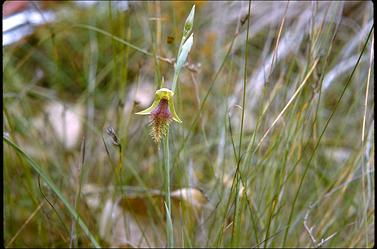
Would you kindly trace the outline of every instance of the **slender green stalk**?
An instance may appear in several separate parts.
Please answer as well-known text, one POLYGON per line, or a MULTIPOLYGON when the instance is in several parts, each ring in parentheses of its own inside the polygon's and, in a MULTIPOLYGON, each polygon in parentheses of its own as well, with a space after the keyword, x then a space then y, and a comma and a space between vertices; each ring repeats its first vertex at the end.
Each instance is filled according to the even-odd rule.
POLYGON ((171 218, 171 204, 170 183, 170 162, 169 141, 169 132, 168 130, 166 136, 163 140, 163 142, 162 147, 163 145, 164 170, 165 195, 166 211, 166 218, 167 240, 167 247, 171 249, 174 245, 173 230, 171 218))
POLYGON ((249 1, 248 10, 248 14, 249 18, 247 20, 247 29, 245 45, 245 52, 244 71, 243 89, 242 108, 242 112, 240 129, 239 146, 238 156, 238 160, 241 160, 241 147, 243 134, 244 124, 245 115, 246 95, 247 73, 248 52, 248 47, 249 31, 250 12, 251 10, 251 1, 249 1))
MULTIPOLYGON (((164 171, 165 197, 166 219, 167 241, 167 247, 170 248, 174 247, 173 229, 171 215, 171 206, 170 183, 170 162, 169 139, 169 126, 163 141, 163 151, 164 171)), ((193 34, 191 33, 193 24, 193 20, 195 11, 195 4, 192 8, 190 13, 186 20, 181 41, 175 66, 172 88, 173 93, 175 92, 179 75, 180 72, 187 58, 189 52, 191 48, 193 41, 193 34)), ((169 105, 170 108, 175 106, 173 105, 169 105)), ((169 110, 174 113, 174 110, 169 110)), ((172 98, 170 101, 174 101, 172 98)), ((156 58, 158 56, 153 56, 156 58)))
MULTIPOLYGON (((85 136, 82 141, 81 148, 81 162, 79 166, 78 167, 79 176, 77 189, 75 198, 74 203, 74 207, 76 211, 77 209, 77 204, 80 198, 81 191, 83 179, 83 169, 85 158, 85 136)), ((70 248, 74 247, 77 248, 78 246, 76 237, 77 238, 78 237, 76 233, 77 228, 76 227, 76 219, 72 219, 71 227, 70 244, 70 248)))
MULTIPOLYGON (((245 50, 244 73, 243 86, 242 109, 240 129, 239 142, 237 161, 237 169, 238 169, 242 159, 241 154, 242 141, 244 125, 245 114, 246 96, 247 72, 248 52, 249 27, 250 21, 251 1, 249 1, 248 8, 247 29, 246 33, 245 50)), ((237 247, 239 244, 240 235, 241 231, 240 228, 241 216, 242 214, 240 208, 240 193, 239 195, 240 187, 241 176, 240 170, 237 170, 236 173, 237 174, 236 179, 236 185, 235 208, 233 222, 234 222, 232 232, 232 247, 237 247)))

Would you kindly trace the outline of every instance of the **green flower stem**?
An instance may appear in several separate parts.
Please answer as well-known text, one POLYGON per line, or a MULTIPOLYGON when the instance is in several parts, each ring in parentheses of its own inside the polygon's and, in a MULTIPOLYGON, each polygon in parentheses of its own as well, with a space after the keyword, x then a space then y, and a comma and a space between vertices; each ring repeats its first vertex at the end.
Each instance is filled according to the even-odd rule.
POLYGON ((163 163, 164 171, 165 195, 166 211, 166 219, 167 241, 167 247, 170 248, 174 247, 173 230, 171 219, 171 204, 170 183, 170 163, 169 142, 169 129, 164 139, 163 140, 163 163))
MULTIPOLYGON (((187 59, 189 51, 190 51, 193 43, 193 35, 192 31, 194 15, 195 11, 195 4, 191 10, 190 14, 186 20, 181 41, 178 52, 177 60, 175 66, 173 82, 172 87, 172 91, 166 88, 162 88, 156 91, 155 100, 152 106, 143 111, 137 113, 135 114, 141 115, 145 115, 150 114, 159 104, 161 99, 166 99, 169 103, 169 108, 173 115, 173 120, 179 123, 182 122, 178 116, 175 111, 174 104, 173 96, 177 85, 179 74, 183 66, 187 59)), ((169 139, 169 127, 163 140, 163 162, 164 176, 165 198, 166 220, 166 231, 167 247, 170 248, 174 247, 174 242, 172 221, 171 216, 171 204, 170 181, 170 162, 169 139)), ((163 85, 162 81, 160 87, 162 87, 163 85)))
POLYGON ((175 92, 176 87, 178 79, 179 73, 179 71, 177 70, 175 70, 173 81, 172 86, 172 91, 175 92))

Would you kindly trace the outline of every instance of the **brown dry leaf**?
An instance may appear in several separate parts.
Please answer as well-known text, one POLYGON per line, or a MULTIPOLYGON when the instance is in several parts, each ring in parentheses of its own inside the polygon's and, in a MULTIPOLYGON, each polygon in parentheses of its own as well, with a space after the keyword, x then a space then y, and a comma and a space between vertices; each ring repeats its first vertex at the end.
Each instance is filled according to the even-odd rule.
POLYGON ((107 241, 111 247, 116 247, 120 245, 132 245, 132 247, 162 247, 165 245, 164 234, 164 227, 160 224, 154 224, 142 215, 137 215, 124 210, 119 204, 119 201, 113 202, 110 197, 106 202, 105 206, 103 210, 100 222, 100 236, 107 241))
MULTIPOLYGON (((148 193, 129 193, 123 198, 118 197, 115 201, 110 198, 106 199, 99 223, 101 237, 108 242, 111 247, 164 247, 166 244, 165 223, 164 194, 158 190, 153 190, 148 193)), ((202 191, 195 188, 182 188, 171 193, 172 201, 172 217, 175 241, 176 246, 182 246, 181 235, 183 229, 190 231, 195 230, 201 218, 201 211, 207 205, 208 200, 202 191)), ((90 207, 95 209, 99 202, 100 196, 92 193, 96 191, 96 186, 88 185, 83 187, 83 192, 90 207)), ((196 234, 190 232, 187 234, 196 234)))
POLYGON ((208 202, 208 198, 205 196, 204 192, 196 188, 184 188, 171 192, 171 197, 175 200, 179 201, 180 200, 184 201, 188 204, 192 206, 193 208, 200 209, 204 207, 208 202))

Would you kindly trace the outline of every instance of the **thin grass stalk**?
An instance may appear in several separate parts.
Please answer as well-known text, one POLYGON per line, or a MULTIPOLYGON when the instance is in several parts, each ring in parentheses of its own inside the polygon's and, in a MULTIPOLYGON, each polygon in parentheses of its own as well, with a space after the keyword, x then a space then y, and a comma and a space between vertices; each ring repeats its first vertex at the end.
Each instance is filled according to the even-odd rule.
POLYGON ((21 232, 30 222, 35 216, 43 206, 45 203, 44 199, 33 212, 27 219, 10 240, 7 244, 6 246, 8 249, 11 245, 16 239, 21 232))
POLYGON ((153 29, 150 29, 153 47, 152 48, 155 70, 155 84, 157 85, 157 89, 163 88, 162 84, 163 84, 161 75, 160 64, 158 58, 157 53, 159 49, 159 37, 161 36, 160 25, 159 23, 161 22, 160 17, 158 2, 155 2, 154 6, 155 6, 157 14, 157 18, 155 23, 156 25, 156 31, 154 34, 153 29))
MULTIPOLYGON (((81 188, 82 188, 83 176, 83 169, 85 158, 85 138, 84 136, 82 141, 81 148, 81 161, 78 167, 79 169, 79 173, 78 171, 79 176, 79 180, 76 193, 74 204, 74 208, 75 208, 77 212, 77 204, 80 198, 81 188)), ((72 219, 71 227, 70 242, 70 248, 77 248, 78 246, 76 237, 77 238, 78 237, 76 231, 77 231, 76 224, 77 226, 76 219, 72 219)))
MULTIPOLYGON (((322 138, 333 116, 349 85, 358 65, 359 65, 361 58, 368 43, 370 37, 374 29, 374 25, 373 25, 364 44, 363 48, 353 69, 335 105, 334 108, 326 122, 322 131, 314 148, 313 152, 312 152, 307 164, 306 165, 302 176, 300 180, 299 185, 292 203, 292 205, 290 213, 288 220, 287 228, 286 228, 283 240, 282 247, 283 249, 285 246, 286 241, 288 234, 289 228, 290 228, 294 210, 296 202, 302 186, 304 180, 307 173, 312 160, 318 148, 322 138)), ((298 162, 301 161, 302 157, 301 157, 298 162)))
MULTIPOLYGON (((114 186, 118 186, 120 182, 119 177, 117 171, 119 167, 119 165, 123 165, 123 163, 118 163, 118 165, 115 164, 110 155, 106 144, 102 136, 103 143, 108 157, 111 165, 114 170, 117 183, 118 184, 114 186)), ((145 184, 133 167, 129 167, 130 172, 132 175, 145 190, 147 188, 145 184)), ((117 191, 119 190, 122 194, 120 195, 125 197, 124 187, 122 186, 114 188, 114 191, 112 191, 113 200, 115 200, 116 192, 117 191)), ((152 205, 153 210, 158 217, 158 219, 162 221, 163 219, 160 209, 153 205, 153 207, 152 205)), ((152 195, 154 195, 152 193, 148 192, 147 191, 146 197, 150 203, 153 203, 152 195)), ((142 226, 138 220, 137 218, 136 221, 139 229, 142 230, 142 226)), ((143 233, 143 238, 145 239, 149 247, 149 243, 148 239, 143 233)), ((122 147, 120 146, 119 150, 119 154, 122 155, 122 147)), ((123 160, 121 156, 119 160, 123 160)), ((125 221, 124 224, 128 224, 125 221)))
MULTIPOLYGON (((120 43, 129 47, 135 50, 148 56, 153 57, 155 56, 153 53, 149 52, 148 51, 137 46, 132 44, 131 43, 116 36, 106 31, 96 27, 84 24, 74 24, 76 25, 72 25, 72 27, 82 28, 95 31, 99 33, 109 37, 116 41, 120 42, 120 43)), ((173 60, 168 58, 162 57, 158 55, 156 55, 156 57, 158 60, 171 64, 173 64, 173 60)))
POLYGON ((242 145, 242 141, 244 126, 245 113, 246 97, 247 72, 248 52, 248 45, 249 33, 250 21, 251 1, 249 1, 248 6, 247 30, 246 32, 245 51, 244 72, 242 105, 242 109, 239 140, 238 153, 237 163, 236 180, 236 185, 235 208, 233 221, 234 223, 232 229, 232 239, 231 243, 232 247, 237 247, 239 244, 240 235, 241 231, 240 228, 241 216, 242 214, 240 208, 240 198, 241 198, 239 193, 240 189, 240 180, 241 174, 239 168, 242 159, 241 155, 242 145))
POLYGON ((362 162, 361 166, 362 170, 362 175, 363 175, 361 183, 362 183, 362 190, 363 194, 362 195, 364 206, 364 217, 363 217, 365 233, 365 247, 369 247, 368 232, 368 222, 367 214, 368 216, 368 211, 369 197, 367 200, 365 186, 366 185, 364 176, 367 171, 367 165, 365 161, 365 149, 366 145, 365 140, 365 127, 367 111, 369 90, 369 86, 371 73, 371 70, 373 62, 373 56, 374 48, 373 50, 374 41, 374 37, 372 37, 369 66, 367 79, 365 97, 364 106, 364 110, 362 126, 362 135, 361 139, 362 147, 362 156, 361 154, 362 162))
MULTIPOLYGON (((121 135, 120 139, 122 147, 122 148, 126 149, 128 140, 127 139, 129 122, 124 118, 122 118, 124 113, 123 114, 126 99, 125 98, 125 91, 127 87, 129 78, 128 73, 129 67, 128 69, 129 61, 129 50, 130 50, 128 46, 124 46, 126 47, 122 47, 121 57, 121 61, 125 64, 122 67, 122 76, 120 81, 119 92, 120 90, 119 97, 119 103, 120 103, 117 114, 118 115, 117 120, 118 121, 117 126, 118 132, 123 135, 121 135), (126 131, 124 132, 119 132, 121 131, 126 131)), ((124 18, 126 22, 125 27, 126 25, 126 32, 125 36, 127 37, 127 40, 131 40, 131 34, 130 19, 127 15, 127 19, 125 16, 124 18)))
MULTIPOLYGON (((114 163, 110 156, 109 151, 102 136, 103 141, 106 151, 108 157, 111 165, 114 170, 115 174, 115 179, 116 183, 115 184, 116 188, 112 192, 112 199, 115 204, 116 200, 116 196, 119 190, 121 198, 127 198, 126 192, 125 192, 123 187, 125 183, 122 172, 123 166, 123 147, 121 143, 119 143, 119 139, 116 135, 112 129, 108 129, 108 134, 112 137, 113 141, 113 145, 114 145, 118 148, 119 158, 117 164, 114 163)), ((138 174, 134 171, 132 167, 130 167, 132 173, 141 184, 145 187, 145 186, 140 178, 138 178, 138 174)), ((140 223, 139 219, 135 216, 135 220, 139 229, 142 231, 144 229, 140 223)), ((125 230, 127 230, 127 219, 125 215, 123 215, 123 223, 125 227, 125 230)), ((153 206, 156 213, 162 221, 161 215, 158 209, 153 206)), ((146 241, 149 247, 151 246, 147 238, 143 232, 143 237, 146 241)), ((152 203, 153 201, 150 194, 147 195, 148 200, 152 203)), ((112 207, 115 208, 115 205, 112 207)))
MULTIPOLYGON (((191 134, 190 133, 196 124, 198 120, 200 115, 204 108, 204 105, 216 81, 218 76, 223 68, 227 59, 231 52, 235 41, 239 34, 239 32, 240 26, 237 26, 237 28, 232 40, 231 41, 226 54, 225 55, 221 65, 215 74, 208 90, 202 102, 198 113, 197 113, 188 133, 185 138, 177 154, 177 158, 183 149, 191 134)), ((219 247, 220 245, 220 239, 222 238, 224 230, 224 224, 225 223, 223 222, 216 239, 216 246, 219 247)), ((226 206, 226 210, 229 210, 230 201, 232 200, 231 196, 229 196, 226 206)), ((247 201, 250 211, 254 210, 250 207, 251 203, 248 198, 246 194, 245 197, 247 201)), ((234 180, 237 174, 235 174, 232 183, 231 190, 233 190, 234 186, 235 180, 234 180)), ((245 187, 245 180, 244 182, 241 176, 240 179, 243 183, 245 187)), ((252 220, 254 228, 255 221, 253 217, 252 220)), ((227 215, 227 211, 225 211, 226 213, 224 219, 224 221, 227 215)), ((238 172, 238 168, 237 166, 236 172, 238 172)))
POLYGON ((99 244, 93 234, 91 233, 86 225, 79 215, 63 194, 57 187, 54 183, 47 175, 37 163, 33 160, 17 145, 8 139, 7 137, 3 136, 3 140, 9 145, 25 159, 31 167, 37 174, 43 178, 46 183, 62 202, 69 212, 71 216, 75 219, 89 239, 92 243, 94 247, 99 248, 101 248, 99 244))
POLYGON ((228 58, 231 53, 235 41, 239 34, 239 27, 237 27, 237 29, 231 41, 227 51, 222 62, 220 66, 216 72, 204 97, 202 103, 201 101, 200 107, 194 118, 194 120, 190 126, 190 128, 187 133, 177 152, 177 154, 174 159, 173 164, 174 165, 176 164, 179 157, 187 142, 191 135, 192 131, 196 125, 204 109, 204 106, 211 92, 214 85, 228 58))

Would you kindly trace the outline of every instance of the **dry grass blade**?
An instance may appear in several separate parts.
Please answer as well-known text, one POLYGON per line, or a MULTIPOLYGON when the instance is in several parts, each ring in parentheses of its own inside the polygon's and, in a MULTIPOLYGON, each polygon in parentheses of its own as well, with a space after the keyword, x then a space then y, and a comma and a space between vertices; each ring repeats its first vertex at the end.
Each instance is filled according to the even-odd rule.
POLYGON ((30 222, 42 207, 43 207, 44 201, 42 201, 38 206, 32 213, 24 223, 15 234, 10 240, 7 244, 6 247, 10 247, 16 239, 17 237, 22 231, 26 226, 26 225, 30 223, 30 222))
POLYGON ((293 95, 285 106, 279 114, 275 119, 271 125, 264 134, 257 145, 254 151, 256 151, 262 143, 270 131, 272 129, 282 116, 300 92, 307 82, 309 78, 316 66, 319 60, 315 60, 315 61, 302 82, 293 95))

